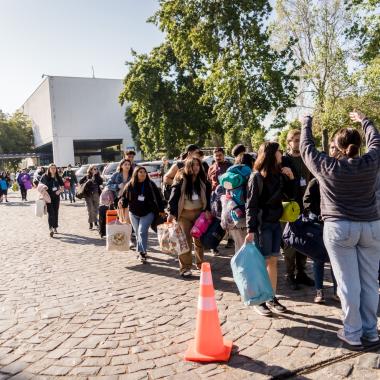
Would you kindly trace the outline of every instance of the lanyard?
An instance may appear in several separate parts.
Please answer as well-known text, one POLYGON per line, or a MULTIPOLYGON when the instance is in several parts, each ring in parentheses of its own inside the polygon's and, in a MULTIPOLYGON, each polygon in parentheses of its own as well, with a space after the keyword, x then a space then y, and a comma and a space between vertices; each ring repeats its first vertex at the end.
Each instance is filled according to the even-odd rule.
POLYGON ((144 190, 145 182, 143 182, 141 190, 141 195, 144 195, 144 190))

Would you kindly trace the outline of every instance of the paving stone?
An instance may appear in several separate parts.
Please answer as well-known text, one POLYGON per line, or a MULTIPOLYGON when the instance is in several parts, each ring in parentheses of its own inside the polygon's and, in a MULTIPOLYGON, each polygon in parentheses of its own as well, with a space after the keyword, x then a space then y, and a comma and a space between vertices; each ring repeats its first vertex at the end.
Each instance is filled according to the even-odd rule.
POLYGON ((72 368, 72 367, 55 366, 51 366, 41 372, 42 375, 57 376, 63 376, 68 374, 72 368))
POLYGON ((101 375, 113 375, 122 374, 126 373, 126 366, 122 365, 115 366, 111 365, 113 366, 105 366, 101 369, 100 374, 101 375))
POLYGON ((147 373, 149 373, 149 377, 154 380, 157 379, 166 378, 170 376, 175 374, 175 370, 170 367, 162 367, 164 368, 159 368, 151 370, 147 373))
POLYGON ((79 376, 85 376, 98 375, 96 374, 100 371, 100 367, 95 367, 91 366, 89 367, 76 367, 71 370, 70 375, 79 376))
POLYGON ((155 366, 153 360, 144 360, 146 361, 141 361, 137 363, 129 365, 128 366, 128 372, 131 373, 149 369, 153 369, 155 366))
POLYGON ((16 374, 22 371, 27 367, 29 366, 29 363, 19 360, 1 368, 0 371, 5 373, 12 374, 16 374))

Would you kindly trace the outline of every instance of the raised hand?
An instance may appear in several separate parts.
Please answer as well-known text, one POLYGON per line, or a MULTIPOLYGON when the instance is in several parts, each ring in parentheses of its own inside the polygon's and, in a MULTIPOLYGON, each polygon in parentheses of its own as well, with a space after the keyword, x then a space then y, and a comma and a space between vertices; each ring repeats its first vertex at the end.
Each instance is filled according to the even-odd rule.
POLYGON ((357 122, 361 123, 365 118, 366 117, 362 112, 354 110, 354 111, 349 113, 349 115, 351 119, 353 122, 357 122))

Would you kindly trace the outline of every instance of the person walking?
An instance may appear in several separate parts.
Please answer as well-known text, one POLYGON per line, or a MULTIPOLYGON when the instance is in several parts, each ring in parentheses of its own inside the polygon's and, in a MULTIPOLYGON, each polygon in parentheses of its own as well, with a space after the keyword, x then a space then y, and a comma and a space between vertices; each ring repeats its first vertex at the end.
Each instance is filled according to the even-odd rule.
POLYGON ((98 228, 98 221, 99 199, 101 191, 101 187, 103 183, 103 179, 101 178, 100 174, 96 165, 90 165, 85 176, 79 181, 80 185, 85 183, 85 189, 84 193, 85 201, 88 213, 88 218, 89 228, 91 231, 94 225, 98 228))
POLYGON ((62 178, 58 174, 57 166, 52 162, 48 167, 47 171, 41 178, 40 183, 47 187, 47 191, 51 199, 51 202, 47 204, 48 221, 49 229, 49 233, 52 238, 54 234, 59 232, 57 230, 58 226, 58 220, 60 200, 60 194, 64 191, 64 186, 62 178))
POLYGON ((196 220, 200 215, 202 211, 205 211, 206 217, 211 219, 210 195, 211 197, 211 185, 207 180, 203 168, 201 160, 194 157, 185 161, 184 168, 178 171, 173 184, 168 209, 169 214, 167 220, 169 222, 177 221, 181 227, 186 236, 189 248, 189 251, 179 255, 180 273, 181 277, 190 277, 192 274, 191 270, 192 266, 192 246, 194 241, 195 251, 195 259, 197 268, 200 269, 204 258, 204 249, 199 239, 192 237, 190 232, 196 220))
MULTIPOLYGON (((297 184, 295 200, 299 205, 302 213, 303 207, 303 197, 308 184, 311 179, 311 175, 310 172, 304 163, 301 156, 299 147, 300 143, 300 137, 301 131, 297 129, 291 129, 287 135, 287 142, 288 148, 282 160, 284 165, 291 168, 297 184)), ((293 248, 290 247, 284 250, 284 256, 286 268, 286 280, 289 287, 293 290, 299 290, 299 283, 308 286, 315 286, 314 282, 306 273, 306 267, 307 257, 293 248)), ((286 227, 284 223, 282 227, 286 227)))
POLYGON ((78 183, 78 181, 75 172, 72 168, 71 164, 69 164, 63 174, 63 178, 66 180, 67 179, 70 183, 70 187, 68 190, 67 188, 70 201, 70 203, 75 203, 75 188, 78 183))
POLYGON ((169 199, 171 190, 171 186, 166 186, 164 182, 164 177, 169 170, 171 166, 171 164, 167 158, 168 157, 162 157, 162 163, 160 166, 161 186, 162 193, 166 201, 169 199))
POLYGON ((162 200, 161 193, 153 181, 151 181, 145 168, 140 166, 136 166, 131 179, 126 186, 119 201, 119 208, 121 207, 125 208, 128 215, 127 220, 131 222, 136 235, 136 251, 141 262, 145 263, 147 259, 148 245, 148 231, 156 216, 159 213, 164 214, 164 206, 162 200))
POLYGON ((364 132, 367 151, 363 156, 359 156, 362 140, 359 130, 352 128, 343 128, 334 135, 334 142, 337 152, 335 157, 330 157, 316 149, 312 131, 312 116, 301 117, 302 126, 300 150, 302 158, 309 169, 319 182, 321 197, 321 214, 324 221, 324 240, 338 285, 338 292, 341 302, 343 317, 343 328, 337 331, 338 338, 355 350, 360 350, 365 345, 377 344, 379 340, 377 325, 377 314, 379 299, 378 271, 380 258, 380 217, 376 204, 376 183, 380 162, 380 135, 372 122, 362 112, 350 112, 351 121, 360 123, 364 132))
MULTIPOLYGON (((266 261, 268 273, 270 278, 274 294, 276 294, 277 284, 277 268, 282 236, 282 232, 280 221, 283 211, 282 200, 286 197, 293 198, 295 193, 295 178, 290 168, 286 167, 282 167, 282 156, 277 142, 266 142, 261 145, 258 152, 258 156, 254 165, 255 172, 251 174, 248 184, 247 192, 246 213, 246 218, 247 234, 245 239, 246 243, 255 241, 266 261)), ((270 316, 272 312, 283 313, 287 310, 278 300, 276 296, 273 299, 265 303, 255 306, 255 311, 260 314, 266 316, 270 316)))
POLYGON ((107 183, 107 187, 114 192, 115 198, 115 207, 117 207, 119 198, 120 198, 124 190, 125 185, 128 183, 133 173, 131 160, 124 158, 120 162, 116 171, 112 176, 107 183))
POLYGON ((27 201, 27 191, 32 188, 32 184, 30 175, 27 173, 27 169, 24 168, 17 178, 17 181, 19 185, 22 199, 22 201, 27 201))

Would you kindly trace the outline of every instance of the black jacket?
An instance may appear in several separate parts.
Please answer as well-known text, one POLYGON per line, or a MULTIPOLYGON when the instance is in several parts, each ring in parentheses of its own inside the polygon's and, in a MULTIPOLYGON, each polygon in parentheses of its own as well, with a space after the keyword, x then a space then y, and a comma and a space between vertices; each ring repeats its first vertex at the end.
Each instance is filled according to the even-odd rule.
POLYGON ((85 187, 85 196, 90 196, 95 193, 97 192, 99 195, 101 192, 100 186, 103 184, 103 180, 99 174, 96 174, 92 177, 88 177, 88 175, 84 176, 80 181, 79 183, 82 184, 89 180, 88 184, 85 187))
POLYGON ((125 208, 129 208, 129 211, 133 214, 141 217, 146 215, 153 211, 154 215, 164 211, 164 206, 161 193, 153 181, 149 180, 144 182, 144 187, 142 191, 142 184, 139 183, 134 187, 128 184, 123 192, 121 199, 122 199, 124 209, 125 208), (138 198, 140 195, 144 195, 144 201, 139 201, 138 198))
POLYGON ((251 174, 248 184, 246 207, 246 220, 248 232, 252 232, 257 233, 261 224, 265 222, 269 222, 273 223, 278 222, 281 217, 283 212, 282 201, 285 199, 293 199, 296 187, 296 180, 291 180, 286 176, 282 174, 277 174, 266 177, 261 176, 257 171, 251 174))
POLYGON ((318 180, 314 177, 309 183, 307 187, 304 195, 303 200, 304 211, 306 212, 310 212, 319 217, 321 214, 321 198, 319 184, 318 180))
POLYGON ((40 182, 48 187, 48 194, 52 197, 58 197, 59 199, 59 195, 56 194, 56 192, 59 188, 60 187, 64 186, 64 184, 62 179, 57 173, 56 177, 50 177, 46 172, 41 178, 40 182), (53 188, 57 188, 54 191, 53 188))
MULTIPOLYGON (((168 209, 169 213, 177 218, 178 218, 178 207, 181 196, 182 181, 176 183, 172 186, 170 198, 168 202, 168 209)), ((206 198, 207 204, 205 210, 206 211, 211 211, 211 186, 210 182, 206 180, 205 184, 206 188, 206 198)))

